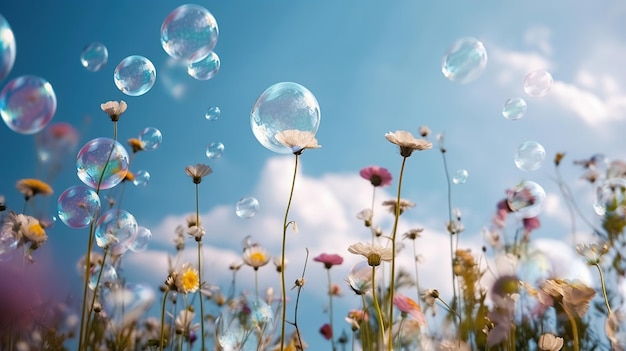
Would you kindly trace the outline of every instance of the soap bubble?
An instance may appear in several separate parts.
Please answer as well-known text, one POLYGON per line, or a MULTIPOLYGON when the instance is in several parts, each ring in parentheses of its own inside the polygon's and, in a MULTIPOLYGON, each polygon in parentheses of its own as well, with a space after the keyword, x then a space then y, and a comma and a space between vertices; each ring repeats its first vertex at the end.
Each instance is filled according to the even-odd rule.
POLYGON ((467 83, 472 81, 479 77, 485 69, 487 62, 487 53, 483 43, 476 39, 471 37, 458 39, 445 53, 442 62, 442 71, 445 77, 452 81, 463 83, 467 83))
POLYGON ((242 297, 227 305, 216 321, 215 331, 217 341, 223 350, 255 351, 267 343, 267 338, 272 334, 274 327, 274 315, 271 306, 261 299, 249 300, 242 297))
POLYGON ((127 283, 123 284, 115 284, 102 290, 102 294, 101 298, 103 309, 107 316, 107 321, 110 322, 115 329, 120 330, 136 322, 148 311, 155 299, 156 295, 154 290, 148 286, 142 284, 127 283))
POLYGON ((10 72, 14 64, 16 55, 16 44, 14 35, 12 30, 7 20, 0 14, 0 81, 2 81, 10 72))
POLYGON ((162 141, 162 135, 159 129, 151 127, 147 127, 141 131, 138 138, 142 143, 143 149, 146 151, 151 151, 157 149, 160 145, 162 141))
POLYGON ((511 98, 506 101, 504 105, 502 110, 502 114, 506 119, 511 120, 515 120, 519 119, 523 117, 525 113, 527 108, 527 104, 525 100, 516 96, 515 98, 511 98))
POLYGON ((348 275, 347 281, 352 289, 359 292, 365 293, 370 291, 372 287, 372 269, 367 261, 361 261, 352 267, 348 275))
POLYGON ((83 50, 81 54, 80 60, 83 67, 89 71, 94 72, 98 71, 107 63, 108 59, 108 51, 105 45, 101 43, 97 42, 93 42, 86 46, 83 50))
POLYGON ((205 115, 205 118, 209 121, 213 121, 218 120, 221 114, 221 111, 219 107, 210 107, 207 111, 205 115))
POLYGON ((92 140, 85 144, 78 153, 76 166, 78 176, 83 183, 95 189, 108 189, 113 187, 120 183, 125 177, 128 170, 129 162, 129 155, 125 148, 117 141, 109 138, 101 137, 92 140))
POLYGON ((211 159, 217 159, 221 157, 223 153, 224 149, 224 145, 220 142, 211 142, 207 147, 206 152, 206 156, 211 159))
POLYGON ((507 193, 507 203, 509 208, 521 218, 529 218, 536 217, 543 209, 545 205, 546 193, 542 186, 532 181, 523 181, 513 189, 509 190, 507 193))
POLYGON ((220 66, 220 59, 218 55, 214 52, 210 52, 208 56, 198 61, 190 62, 188 66, 188 75, 198 80, 208 80, 212 78, 219 72, 220 66))
POLYGON ((129 249, 137 234, 138 225, 134 216, 125 210, 117 209, 110 209, 103 213, 101 217, 97 220, 95 231, 95 235, 96 243, 99 247, 104 248, 109 247, 111 255, 118 255, 123 253, 129 249))
POLYGON ((12 228, 2 225, 0 228, 0 261, 8 260, 12 258, 17 250, 18 245, 19 241, 17 237, 13 232, 12 228))
POLYGON ((460 169, 454 175, 452 180, 454 184, 461 184, 465 183, 468 177, 468 171, 464 169, 460 169))
POLYGON ((137 233, 135 238, 131 244, 129 249, 134 252, 141 252, 146 250, 149 243, 152 239, 152 235, 151 231, 147 228, 142 226, 138 226, 137 233))
POLYGON ((134 55, 127 57, 120 62, 116 68, 114 74, 114 82, 118 89, 125 94, 131 96, 139 96, 148 92, 152 87, 156 80, 156 70, 152 62, 143 56, 134 55))
POLYGON ((35 76, 25 75, 14 79, 7 83, 0 93, 0 114, 8 127, 14 131, 21 134, 33 134, 42 130, 50 121, 56 112, 57 102, 55 93, 50 83, 39 77, 35 76))
POLYGON ((320 107, 314 95, 306 88, 296 83, 290 82, 281 82, 271 86, 258 97, 251 111, 251 124, 254 135, 261 144, 268 149, 277 153, 288 154, 293 152, 290 148, 280 143, 275 137, 279 132, 287 130, 298 130, 315 134, 319 126, 320 120, 320 107))
POLYGON ((136 173, 134 178, 133 183, 136 186, 145 186, 147 185, 149 181, 151 176, 149 172, 145 170, 141 170, 136 173))
POLYGON ((608 213, 617 213, 620 215, 626 214, 626 179, 622 178, 609 178, 604 181, 600 185, 596 190, 593 206, 595 213, 600 216, 604 216, 608 213))
POLYGON ((79 135, 76 129, 68 123, 61 122, 59 123, 50 123, 42 132, 35 134, 35 138, 37 155, 38 160, 44 171, 51 179, 73 158, 69 155, 75 155, 75 151, 79 141, 79 135))
POLYGON ((238 217, 243 218, 250 218, 256 215, 259 209, 260 205, 257 199, 253 197, 246 197, 239 200, 236 204, 236 213, 238 217))
POLYGON ((112 265, 108 264, 103 265, 99 264, 97 266, 90 270, 88 286, 91 290, 95 290, 99 286, 105 286, 117 282, 118 277, 116 269, 112 265))
POLYGON ((524 91, 530 96, 539 97, 544 96, 551 90, 553 83, 553 79, 552 75, 548 72, 543 70, 539 70, 528 73, 524 80, 524 91))
POLYGON ((529 172, 539 169, 543 165, 546 156, 546 152, 543 146, 539 143, 535 141, 527 141, 518 146, 514 156, 514 161, 517 168, 521 170, 529 172))
POLYGON ((167 16, 162 25, 161 30, 161 44, 166 53, 173 58, 179 60, 185 60, 193 62, 203 59, 211 52, 217 43, 219 32, 217 22, 211 13, 202 6, 190 4, 186 4, 179 7, 174 10, 167 16))
POLYGON ((521 281, 530 284, 530 286, 537 288, 554 273, 554 268, 552 262, 545 252, 537 249, 533 249, 519 261, 518 273, 521 281))
POLYGON ((69 228, 85 228, 91 224, 101 207, 101 202, 97 193, 86 186, 78 185, 67 188, 58 198, 58 216, 69 228))

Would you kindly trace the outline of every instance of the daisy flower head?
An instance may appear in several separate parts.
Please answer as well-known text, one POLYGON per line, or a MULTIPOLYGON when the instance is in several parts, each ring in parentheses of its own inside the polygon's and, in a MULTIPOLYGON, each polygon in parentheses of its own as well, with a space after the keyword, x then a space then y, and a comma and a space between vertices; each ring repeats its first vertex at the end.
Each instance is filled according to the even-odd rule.
POLYGON ((368 208, 361 211, 357 214, 357 219, 359 219, 363 220, 366 227, 371 227, 372 223, 373 216, 373 212, 372 210, 368 208))
POLYGON ((252 267, 256 270, 260 267, 264 266, 270 261, 271 257, 265 249, 258 245, 256 245, 245 249, 242 258, 245 263, 246 264, 252 267))
POLYGON ((391 261, 393 257, 393 252, 391 248, 387 248, 369 243, 359 242, 349 246, 347 250, 351 253, 364 256, 366 258, 369 265, 374 267, 380 265, 381 261, 391 261))
POLYGON ((403 234, 403 238, 406 239, 414 240, 420 237, 424 229, 422 228, 414 228, 403 234))
POLYGON ((306 149, 312 149, 322 147, 318 144, 317 140, 312 132, 307 132, 299 130, 285 130, 280 132, 275 135, 276 140, 282 144, 290 148, 295 155, 299 155, 306 149))
POLYGON ((360 176, 365 179, 369 181, 375 187, 379 187, 377 186, 384 187, 390 185, 392 181, 392 176, 390 172, 385 168, 377 166, 369 166, 360 170, 360 176))
POLYGON ((343 258, 340 256, 336 254, 329 254, 323 253, 313 258, 314 261, 323 263, 324 264, 326 269, 330 269, 333 265, 339 265, 343 262, 343 258))
POLYGON ((420 151, 430 149, 431 149, 433 144, 423 139, 416 139, 410 132, 406 131, 399 131, 394 132, 389 132, 385 134, 385 138, 390 142, 399 146, 401 156, 406 157, 411 156, 412 152, 416 150, 420 151))
POLYGON ((47 236, 44 228, 38 219, 34 217, 30 216, 25 216, 25 222, 21 225, 20 230, 21 236, 28 242, 32 243, 31 249, 35 249, 45 242, 47 240, 47 236))
POLYGON ((186 166, 185 171, 188 176, 192 177, 194 184, 198 184, 201 182, 202 178, 212 173, 212 171, 211 167, 205 164, 199 164, 199 163, 194 166, 186 166))
POLYGON ((416 207, 414 203, 408 200, 402 199, 400 199, 400 202, 394 199, 390 200, 387 200, 382 203, 383 206, 386 206, 391 213, 396 214, 398 210, 398 206, 399 208, 399 212, 400 216, 406 209, 413 207, 416 207))
POLYGON ((188 263, 184 263, 175 275, 174 285, 175 285, 177 291, 184 294, 197 292, 200 283, 199 280, 199 274, 197 270, 192 265, 188 263))
POLYGON ((118 121, 120 116, 126 111, 127 107, 127 103, 123 100, 119 102, 117 101, 109 101, 105 103, 101 104, 102 111, 106 113, 111 119, 114 122, 118 121))
POLYGON ((47 196, 53 194, 53 189, 46 183, 38 179, 27 178, 29 179, 21 179, 16 183, 16 187, 19 192, 23 194, 26 199, 27 200, 36 195, 41 194, 47 196))

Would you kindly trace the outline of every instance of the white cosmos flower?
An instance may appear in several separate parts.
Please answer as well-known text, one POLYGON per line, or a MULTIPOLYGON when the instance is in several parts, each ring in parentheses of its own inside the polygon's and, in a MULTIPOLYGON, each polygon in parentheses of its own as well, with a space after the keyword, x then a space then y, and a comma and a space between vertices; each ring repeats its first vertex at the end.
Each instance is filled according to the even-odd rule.
POLYGON ((369 266, 376 266, 380 265, 381 261, 391 261, 393 257, 393 252, 391 248, 387 248, 377 245, 369 243, 359 242, 349 246, 347 250, 351 253, 361 255, 367 258, 369 266))
POLYGON ((415 149, 419 151, 426 150, 432 148, 432 143, 429 142, 423 139, 416 139, 410 132, 406 131, 399 131, 394 132, 389 132, 385 134, 386 139, 392 143, 398 145, 400 148, 400 154, 404 157, 409 157, 415 149))
POLYGON ((101 109, 110 117, 112 121, 117 121, 119 118, 121 114, 122 114, 126 111, 127 107, 127 106, 126 102, 122 100, 123 101, 117 102, 119 101, 109 101, 105 103, 101 104, 101 109))
POLYGON ((311 132, 307 132, 299 130, 287 130, 279 132, 275 136, 276 140, 282 144, 290 148, 294 154, 298 155, 302 153, 306 149, 320 148, 321 147, 316 140, 315 135, 311 132))

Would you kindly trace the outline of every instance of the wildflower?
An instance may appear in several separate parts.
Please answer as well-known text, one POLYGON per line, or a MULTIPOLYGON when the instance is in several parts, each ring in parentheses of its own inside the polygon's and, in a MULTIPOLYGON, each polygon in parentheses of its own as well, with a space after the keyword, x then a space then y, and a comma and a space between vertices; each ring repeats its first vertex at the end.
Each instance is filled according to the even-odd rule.
POLYGON ((420 236, 424 229, 422 228, 415 228, 417 229, 412 229, 407 232, 404 235, 403 233, 403 238, 406 239, 414 240, 420 236))
POLYGON ((295 155, 299 155, 306 149, 312 149, 321 147, 316 140, 315 135, 311 132, 307 132, 299 130, 286 130, 280 132, 275 135, 276 140, 282 144, 290 148, 295 155))
POLYGON ((198 184, 201 182, 202 178, 212 173, 212 169, 208 165, 202 164, 197 164, 194 166, 186 166, 185 170, 186 174, 192 177, 194 184, 198 184))
POLYGON ((175 320, 176 333, 180 335, 189 336, 191 331, 197 327, 197 325, 192 326, 191 323, 193 321, 195 314, 194 312, 187 309, 183 309, 185 310, 181 310, 175 320))
POLYGON ((606 243, 594 243, 590 244, 577 244, 576 249, 577 253, 586 259, 587 263, 590 265, 594 265, 599 263, 601 258, 604 254, 608 253, 609 249, 606 243))
POLYGON ((205 229, 202 227, 195 226, 191 226, 188 230, 188 234, 193 237, 194 237, 196 241, 201 241, 202 237, 205 233, 205 229))
POLYGON ((373 213, 371 209, 364 209, 357 214, 357 219, 359 219, 363 220, 366 227, 371 227, 372 223, 373 213))
POLYGON ((558 351, 562 348, 564 343, 563 338, 554 335, 549 333, 546 333, 541 335, 538 341, 538 346, 540 350, 547 351, 558 351))
POLYGON ((539 228, 540 227, 540 223, 539 218, 535 216, 536 217, 523 218, 522 223, 523 221, 524 232, 529 233, 539 228))
POLYGON ((265 265, 270 261, 271 257, 265 249, 257 245, 247 248, 243 253, 243 261, 248 265, 254 268, 254 270, 258 270, 258 268, 265 265))
POLYGON ((145 150, 144 149, 144 143, 140 140, 136 138, 129 138, 127 142, 128 144, 131 148, 134 154, 135 153, 145 150))
POLYGON ((353 309, 348 312, 347 317, 352 319, 358 322, 368 322, 369 320, 369 315, 367 311, 368 310, 358 309, 353 309))
POLYGON ((229 266, 229 269, 236 272, 237 271, 242 267, 244 263, 240 261, 234 261, 236 262, 232 262, 229 266))
POLYGON ((453 341, 449 340, 445 340, 441 342, 439 346, 439 350, 444 351, 469 351, 471 350, 468 344, 465 342, 461 340, 455 340, 453 341))
POLYGON ((329 254, 323 253, 313 259, 314 261, 324 263, 326 269, 330 269, 333 265, 339 265, 343 262, 343 258, 340 256, 336 254, 329 254))
POLYGON ((419 134, 423 137, 427 137, 431 132, 430 128, 426 126, 420 126, 418 130, 419 134))
POLYGON ((565 156, 565 153, 559 152, 557 152, 555 156, 554 162, 557 167, 559 166, 562 160, 565 156))
POLYGON ((26 200, 27 200, 36 195, 41 194, 47 196, 53 194, 53 189, 46 183, 38 179, 21 179, 16 183, 16 187, 19 192, 23 194, 26 200))
MULTIPOLYGON (((282 256, 275 256, 272 261, 276 268, 277 272, 281 272, 283 268, 282 256)), ((286 266, 288 262, 288 261, 285 257, 284 261, 284 265, 286 266)))
POLYGON ((297 287, 299 288, 304 286, 306 282, 306 280, 302 277, 295 280, 294 285, 292 288, 292 290, 296 288, 297 287))
POLYGON ((47 240, 47 236, 45 230, 41 224, 39 220, 31 216, 25 216, 26 222, 21 225, 20 230, 21 235, 26 241, 31 242, 31 251, 37 248, 47 240))
POLYGON ((320 334, 327 340, 331 340, 333 337, 333 331, 331 326, 327 323, 326 323, 322 325, 319 330, 320 334))
POLYGON ((537 293, 537 298, 542 305, 547 306, 553 306, 555 301, 561 302, 563 309, 570 313, 582 318, 587 311, 591 300, 596 294, 595 290, 587 286, 583 283, 579 281, 568 282, 563 280, 547 279, 542 285, 537 293))
POLYGON ((407 314, 411 316, 422 325, 426 325, 426 321, 424 316, 419 305, 413 300, 407 296, 397 293, 393 297, 393 302, 394 306, 400 310, 403 314, 407 314))
POLYGON ((199 287, 199 276, 198 271, 194 267, 187 263, 186 263, 181 266, 179 271, 175 274, 174 285, 177 291, 184 294, 193 293, 197 291, 199 287))
POLYGON ((436 302, 439 297, 439 293, 438 290, 434 289, 427 289, 420 292, 420 299, 426 304, 425 311, 426 312, 429 308, 433 308, 432 315, 434 316, 436 313, 435 306, 436 308, 436 302))
POLYGON ((392 143, 398 145, 400 148, 400 152, 401 156, 405 157, 409 157, 414 150, 426 150, 432 148, 432 144, 426 140, 414 138, 410 132, 406 131, 396 131, 395 133, 389 132, 385 134, 386 139, 392 143))
POLYGON ((358 321, 354 319, 349 317, 344 317, 345 321, 351 326, 351 330, 354 332, 358 331, 360 329, 360 325, 358 321))
POLYGON ((360 242, 349 246, 348 251, 351 253, 361 255, 367 258, 369 266, 376 266, 380 265, 381 261, 391 261, 393 257, 393 252, 391 248, 387 248, 369 243, 360 242))
POLYGON ((105 103, 101 104, 101 108, 111 119, 114 122, 118 121, 120 116, 126 111, 127 107, 127 103, 123 100, 119 102, 115 101, 109 101, 105 103))
POLYGON ((341 290, 340 286, 336 284, 332 284, 329 291, 329 295, 334 296, 342 296, 341 290))
POLYGON ((360 170, 360 174, 363 179, 369 180, 371 184, 375 187, 384 187, 390 185, 392 181, 392 176, 390 172, 385 168, 377 166, 369 166, 360 170))
POLYGON ((394 199, 392 200, 387 200, 382 203, 383 206, 387 206, 389 211, 394 214, 396 214, 398 210, 398 206, 399 208, 399 212, 397 213, 401 214, 407 209, 413 207, 415 207, 415 204, 410 201, 401 198, 399 203, 394 199))

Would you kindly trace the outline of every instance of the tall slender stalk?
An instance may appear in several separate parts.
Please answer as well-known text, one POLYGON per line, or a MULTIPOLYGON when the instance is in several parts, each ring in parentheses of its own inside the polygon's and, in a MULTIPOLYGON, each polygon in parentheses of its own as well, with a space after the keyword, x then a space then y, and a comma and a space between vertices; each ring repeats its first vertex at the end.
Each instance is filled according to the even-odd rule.
POLYGON ((329 303, 329 321, 331 329, 331 336, 332 334, 331 340, 332 350, 335 351, 336 347, 334 337, 333 315, 333 305, 332 290, 331 292, 332 287, 331 284, 332 284, 330 272, 330 268, 326 268, 327 274, 328 285, 329 303))
MULTIPOLYGON (((385 329, 384 321, 382 316, 382 312, 379 305, 378 300, 376 293, 375 278, 375 273, 376 267, 372 265, 372 297, 377 316, 378 320, 380 335, 380 343, 384 344, 385 337, 385 333, 384 329, 385 329)), ((379 349, 382 349, 382 345, 379 345, 379 349)))
POLYGON ((165 314, 165 309, 168 293, 169 293, 169 289, 167 289, 164 294, 162 305, 161 314, 160 336, 159 341, 159 350, 161 351, 163 350, 164 338, 164 334, 165 314))
MULTIPOLYGON (((198 292, 200 307, 200 314, 201 332, 200 336, 202 349, 200 350, 205 350, 204 321, 204 310, 202 292, 202 286, 203 282, 202 275, 201 249, 202 243, 201 245, 202 236, 196 237, 197 245, 197 251, 198 277, 199 275, 198 284, 198 292)), ((196 183, 195 196, 196 194, 196 224, 200 229, 199 214, 199 183, 196 183)))

